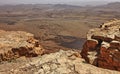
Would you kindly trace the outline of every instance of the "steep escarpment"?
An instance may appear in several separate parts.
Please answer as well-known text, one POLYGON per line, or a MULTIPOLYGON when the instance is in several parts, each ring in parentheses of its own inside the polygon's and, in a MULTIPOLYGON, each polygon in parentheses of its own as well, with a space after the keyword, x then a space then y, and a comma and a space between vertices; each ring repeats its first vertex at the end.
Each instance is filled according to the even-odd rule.
POLYGON ((29 57, 33 57, 43 54, 44 49, 41 47, 38 40, 34 39, 34 35, 30 33, 28 33, 21 31, 6 31, 0 30, 0 61, 5 61, 17 58, 23 56, 29 57))
POLYGON ((83 48, 82 52, 81 53, 82 56, 87 62, 96 66, 109 69, 116 70, 120 71, 120 20, 112 20, 114 21, 110 21, 101 25, 100 28, 91 29, 88 33, 87 36, 87 40, 84 45, 83 48))

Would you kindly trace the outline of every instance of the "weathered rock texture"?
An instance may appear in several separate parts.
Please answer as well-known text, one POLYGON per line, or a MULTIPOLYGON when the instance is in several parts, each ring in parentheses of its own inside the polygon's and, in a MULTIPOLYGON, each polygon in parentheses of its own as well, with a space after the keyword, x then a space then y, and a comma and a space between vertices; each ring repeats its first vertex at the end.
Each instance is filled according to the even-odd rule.
POLYGON ((0 30, 0 61, 5 61, 9 60, 23 56, 30 57, 34 57, 38 55, 43 54, 44 49, 40 46, 39 41, 38 41, 35 39, 34 38, 33 34, 28 33, 20 31, 6 31, 0 30))
POLYGON ((120 20, 116 20, 112 21, 105 23, 99 28, 92 29, 88 32, 87 36, 87 40, 84 45, 83 48, 82 52, 81 53, 82 56, 87 62, 99 67, 105 68, 109 69, 116 70, 120 71, 120 20))
POLYGON ((79 53, 79 52, 68 50, 70 51, 66 51, 60 50, 59 52, 48 54, 46 54, 42 56, 40 56, 30 62, 29 61, 26 65, 22 65, 18 67, 15 69, 13 69, 5 71, 6 70, 0 71, 0 74, 120 74, 120 72, 108 70, 99 68, 86 63, 83 62, 85 62, 84 59, 80 58, 81 57, 79 53))

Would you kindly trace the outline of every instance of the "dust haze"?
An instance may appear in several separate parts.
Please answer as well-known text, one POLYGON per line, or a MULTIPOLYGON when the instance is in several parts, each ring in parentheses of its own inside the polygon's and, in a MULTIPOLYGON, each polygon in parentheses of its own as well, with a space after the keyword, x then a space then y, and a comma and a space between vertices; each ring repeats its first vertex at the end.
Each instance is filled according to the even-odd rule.
POLYGON ((0 0, 0 5, 9 4, 13 5, 20 4, 64 4, 77 5, 83 6, 88 5, 93 5, 91 6, 100 5, 106 4, 112 2, 119 2, 119 0, 43 0, 45 1, 41 0, 0 0))

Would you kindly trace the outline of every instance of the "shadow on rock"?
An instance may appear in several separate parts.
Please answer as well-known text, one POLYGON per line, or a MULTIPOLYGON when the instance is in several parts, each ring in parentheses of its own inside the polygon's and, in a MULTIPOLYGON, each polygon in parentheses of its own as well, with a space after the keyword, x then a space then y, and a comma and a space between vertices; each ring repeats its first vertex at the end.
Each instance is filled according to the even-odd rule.
POLYGON ((68 48, 77 49, 81 49, 83 45, 83 43, 87 40, 84 38, 79 38, 71 36, 65 36, 59 35, 57 36, 53 39, 49 39, 47 40, 52 40, 57 43, 58 43, 58 45, 68 48))

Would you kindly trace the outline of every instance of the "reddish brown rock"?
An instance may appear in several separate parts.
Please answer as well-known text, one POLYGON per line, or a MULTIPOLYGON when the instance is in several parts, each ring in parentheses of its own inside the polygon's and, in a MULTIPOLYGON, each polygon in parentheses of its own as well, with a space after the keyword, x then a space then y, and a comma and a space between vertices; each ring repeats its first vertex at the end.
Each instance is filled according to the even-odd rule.
POLYGON ((120 41, 120 37, 119 37, 115 35, 115 40, 120 41))
POLYGON ((112 42, 111 41, 110 46, 111 48, 118 49, 120 50, 120 43, 112 42))
POLYGON ((81 51, 82 58, 85 58, 86 62, 90 63, 90 61, 88 57, 88 52, 90 51, 94 51, 97 45, 97 42, 96 41, 88 40, 88 42, 87 40, 83 46, 84 50, 81 51))
POLYGON ((117 70, 120 71, 120 29, 119 31, 120 27, 120 20, 115 20, 117 21, 110 22, 103 24, 104 25, 100 28, 98 28, 90 30, 90 33, 89 31, 87 35, 87 39, 86 43, 83 46, 83 50, 81 52, 82 57, 89 63, 99 67, 113 70, 117 70), (107 25, 107 30, 105 26, 107 25), (95 41, 97 42, 99 43, 95 43, 95 41), (90 62, 91 61, 93 62, 90 62))
POLYGON ((112 38, 100 36, 94 36, 94 34, 91 38, 99 41, 102 40, 100 41, 111 42, 113 39, 112 38))
POLYGON ((113 50, 112 48, 112 50, 104 48, 105 47, 101 47, 99 57, 98 55, 97 62, 97 66, 100 67, 114 70, 118 70, 120 66, 120 58, 119 60, 120 56, 119 58, 120 53, 118 53, 118 52, 113 50))

